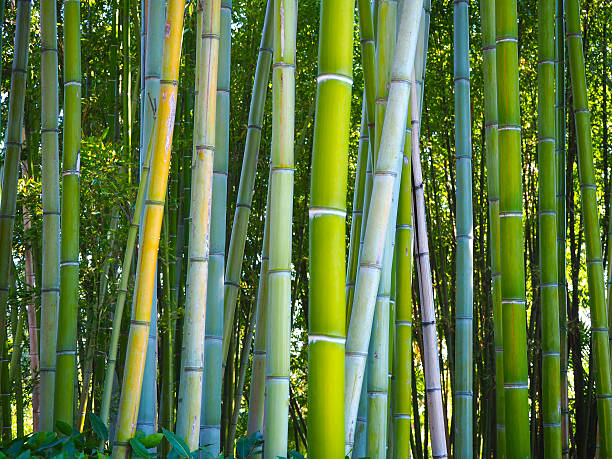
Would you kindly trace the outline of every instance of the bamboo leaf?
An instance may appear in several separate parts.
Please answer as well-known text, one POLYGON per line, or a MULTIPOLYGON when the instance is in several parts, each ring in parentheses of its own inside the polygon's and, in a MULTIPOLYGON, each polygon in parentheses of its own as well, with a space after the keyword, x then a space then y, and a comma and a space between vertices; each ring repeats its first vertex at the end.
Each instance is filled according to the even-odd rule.
POLYGON ((159 445, 163 438, 163 434, 161 433, 154 433, 139 439, 143 446, 148 449, 156 447, 159 445))
POLYGON ((95 434, 102 440, 107 441, 108 439, 108 429, 104 422, 98 416, 93 413, 89 413, 88 415, 90 423, 92 427, 95 434))
POLYGON ((71 426, 65 422, 60 420, 57 420, 55 424, 56 426, 56 430, 60 433, 67 436, 71 436, 73 432, 73 430, 71 426))
POLYGON ((165 429, 162 429, 164 435, 168 441, 172 446, 178 455, 184 458, 188 458, 190 454, 189 448, 184 440, 172 432, 165 429))
POLYGON ((128 441, 129 442, 132 448, 132 452, 136 457, 140 457, 148 459, 150 455, 145 447, 138 438, 133 438, 128 441))

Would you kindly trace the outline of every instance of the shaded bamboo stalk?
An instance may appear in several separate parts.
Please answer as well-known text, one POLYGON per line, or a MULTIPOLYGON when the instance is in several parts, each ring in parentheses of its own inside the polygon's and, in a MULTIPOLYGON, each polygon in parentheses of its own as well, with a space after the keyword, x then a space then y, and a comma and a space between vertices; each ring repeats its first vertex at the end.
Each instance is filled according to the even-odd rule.
POLYGON ((371 199, 355 289, 355 298, 349 326, 345 357, 345 453, 350 454, 353 445, 359 400, 363 382, 367 352, 370 340, 375 304, 381 272, 381 264, 389 217, 394 186, 398 172, 407 116, 410 83, 409 79, 413 69, 418 33, 418 26, 422 12, 422 0, 418 0, 402 9, 398 35, 398 41, 394 61, 387 110, 381 138, 380 154, 376 166, 376 174, 373 180, 371 199))
POLYGON ((567 305, 566 256, 566 139, 565 76, 565 0, 556 0, 555 5, 555 107, 556 166, 557 172, 556 192, 557 196, 557 237, 558 293, 560 324, 560 337, 561 395, 561 415, 562 455, 563 459, 569 457, 569 435, 568 372, 567 305))
MULTIPOLYGON (((247 425, 247 435, 251 435, 258 431, 263 433, 264 421, 265 387, 265 374, 267 355, 266 347, 267 341, 267 319, 268 301, 267 297, 268 287, 269 249, 270 196, 270 180, 268 180, 267 197, 266 202, 263 239, 256 309, 256 328, 253 349, 253 353, 249 399, 249 405, 247 425)), ((269 4, 274 3, 269 0, 269 4)))
MULTIPOLYGON (((32 251, 32 247, 26 247, 24 256, 25 260, 24 266, 25 274, 26 293, 28 296, 27 311, 28 321, 28 330, 31 378, 34 383, 32 390, 32 427, 34 432, 38 432, 40 427, 39 421, 40 417, 40 382, 36 380, 40 371, 40 364, 38 338, 38 321, 36 312, 35 293, 35 278, 32 251)), ((23 207, 23 217, 24 233, 28 233, 31 229, 31 215, 25 204, 23 207)), ((28 176, 25 161, 21 162, 22 177, 27 178, 28 176)))
POLYGON ((6 384, 8 375, 2 375, 7 369, 7 350, 6 346, 7 332, 7 325, 6 321, 10 279, 11 253, 16 204, 18 172, 22 147, 22 129, 27 73, 31 4, 29 0, 17 0, 17 8, 13 66, 12 64, 7 130, 5 140, 6 152, 4 158, 0 204, 0 361, 0 403, 3 407, 2 414, 2 440, 10 439, 11 422, 10 415, 9 389, 6 384))
POLYGON ((608 327, 603 278, 603 264, 597 200, 596 185, 592 147, 590 114, 589 110, 579 0, 567 0, 566 35, 571 79, 581 193, 582 212, 583 216, 590 304, 592 345, 593 350, 594 366, 597 370, 595 375, 597 399, 600 457, 612 457, 612 389, 610 359, 610 344, 608 338, 608 327))
POLYGON ((144 363, 142 357, 146 351, 148 336, 152 297, 155 280, 156 264, 169 168, 176 107, 178 73, 183 29, 184 0, 169 0, 165 28, 159 106, 155 123, 153 139, 151 175, 157 178, 148 188, 144 211, 145 232, 142 246, 139 252, 135 292, 136 300, 129 331, 125 368, 117 421, 117 432, 113 450, 113 459, 124 458, 129 456, 128 439, 134 435, 135 423, 137 418, 144 363))
POLYGON ((225 365, 229 343, 229 338, 234 321, 234 313, 240 285, 239 285, 242 267, 242 263, 254 188, 261 137, 266 96, 268 86, 270 69, 272 59, 273 31, 272 21, 274 0, 267 0, 266 10, 255 72, 243 159, 240 179, 228 252, 228 257, 225 272, 223 347, 223 364, 225 365))

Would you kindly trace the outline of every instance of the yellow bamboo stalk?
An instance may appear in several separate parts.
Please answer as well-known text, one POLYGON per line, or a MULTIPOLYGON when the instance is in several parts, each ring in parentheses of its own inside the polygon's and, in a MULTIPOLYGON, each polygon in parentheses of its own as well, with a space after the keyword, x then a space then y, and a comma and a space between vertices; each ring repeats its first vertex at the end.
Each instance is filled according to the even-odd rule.
POLYGON ((126 360, 117 423, 117 432, 113 450, 113 459, 129 457, 128 441, 134 434, 138 413, 143 374, 150 322, 152 298, 154 290, 157 258, 169 171, 177 96, 178 76, 181 48, 185 0, 169 0, 165 25, 162 67, 160 86, 159 106, 153 134, 154 139, 151 176, 156 178, 149 185, 144 211, 144 225, 141 249, 139 253, 135 291, 135 301, 129 333, 126 360))

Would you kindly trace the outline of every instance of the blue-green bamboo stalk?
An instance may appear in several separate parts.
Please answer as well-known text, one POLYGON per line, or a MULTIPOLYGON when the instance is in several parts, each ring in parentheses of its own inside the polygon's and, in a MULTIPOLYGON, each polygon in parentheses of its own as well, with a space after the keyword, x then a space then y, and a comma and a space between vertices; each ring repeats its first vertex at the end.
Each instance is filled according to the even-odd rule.
POLYGON ((215 455, 220 451, 221 406, 222 386, 222 354, 223 332, 225 248, 227 184, 229 145, 231 43, 231 22, 232 4, 231 0, 222 0, 220 12, 220 32, 216 100, 216 121, 215 148, 213 168, 210 245, 204 347, 204 366, 200 428, 200 445, 210 445, 206 448, 215 455))
POLYGON ((472 353, 473 319, 473 239, 471 129, 469 40, 469 9, 467 0, 455 0, 454 5, 454 66, 455 88, 455 139, 456 161, 456 297, 455 324, 455 385, 453 392, 453 413, 455 417, 455 456, 463 458, 471 458, 473 453, 472 413, 473 405, 472 401, 473 357, 472 353))

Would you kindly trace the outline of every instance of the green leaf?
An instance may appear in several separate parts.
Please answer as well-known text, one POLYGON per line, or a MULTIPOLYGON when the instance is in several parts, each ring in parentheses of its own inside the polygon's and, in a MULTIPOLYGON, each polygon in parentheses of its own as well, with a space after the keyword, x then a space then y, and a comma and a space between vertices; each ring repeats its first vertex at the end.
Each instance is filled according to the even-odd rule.
POLYGON ((159 445, 163 438, 163 434, 161 433, 155 433, 139 439, 143 446, 148 449, 156 447, 159 445))
POLYGON ((137 457, 146 458, 144 459, 149 459, 150 455, 147 450, 142 443, 141 443, 139 439, 135 438, 130 438, 129 442, 132 448, 132 454, 137 457))
POLYGON ((236 453, 239 459, 243 459, 247 457, 251 451, 254 446, 252 440, 248 437, 244 436, 237 440, 236 447, 236 453))
POLYGON ((184 458, 188 458, 190 454, 190 451, 188 446, 184 440, 172 432, 165 429, 162 429, 164 435, 176 452, 179 455, 184 458))
POLYGON ((27 449, 24 451, 15 458, 16 459, 29 459, 31 455, 30 451, 31 450, 27 449))
POLYGON ((293 450, 289 452, 289 458, 292 459, 305 459, 303 455, 297 451, 295 450, 293 450))
POLYGON ((90 423, 92 427, 94 432, 98 438, 104 441, 108 441, 109 436, 107 427, 103 421, 98 416, 91 412, 88 415, 90 423))
POLYGON ((73 431, 72 426, 65 422, 60 420, 57 420, 55 424, 56 428, 57 431, 62 434, 69 437, 72 436, 73 431))
POLYGON ((146 436, 145 432, 144 432, 140 430, 136 430, 135 433, 134 438, 141 439, 145 437, 146 436))

